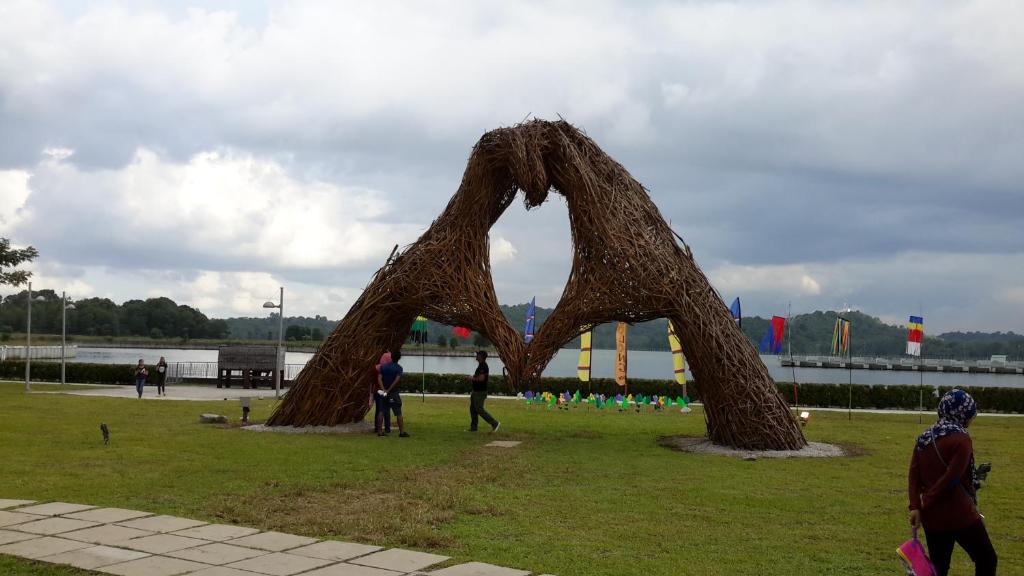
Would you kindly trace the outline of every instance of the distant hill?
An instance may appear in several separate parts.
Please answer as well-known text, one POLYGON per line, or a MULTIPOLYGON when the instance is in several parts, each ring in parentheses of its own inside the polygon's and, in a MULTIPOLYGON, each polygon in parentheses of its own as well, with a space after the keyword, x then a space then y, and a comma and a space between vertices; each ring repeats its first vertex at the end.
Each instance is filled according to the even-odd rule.
MULTIPOLYGON (((935 336, 926 336, 923 348, 925 356, 932 358, 983 359, 995 354, 1004 354, 1014 358, 1024 358, 1024 336, 1013 332, 950 332, 935 336)), ((843 314, 851 320, 851 347, 854 356, 899 356, 905 351, 906 326, 888 325, 877 318, 857 311, 843 314)), ((826 355, 830 353, 833 328, 838 313, 834 311, 818 311, 794 316, 788 325, 783 343, 783 354, 788 354, 791 346, 793 354, 804 355, 809 354, 826 355)), ((668 349, 666 319, 659 319, 629 326, 629 349, 663 351, 668 349)), ((260 318, 225 318, 233 338, 273 340, 276 336, 277 318, 273 316, 260 318)), ((323 335, 329 334, 337 323, 322 316, 312 317, 285 317, 285 326, 300 325, 312 330, 317 327, 323 335)), ((742 331, 756 347, 768 329, 769 319, 754 316, 743 318, 742 331)), ((500 305, 505 318, 521 335, 524 331, 525 317, 528 304, 500 305)), ((614 324, 604 324, 594 330, 593 346, 599 349, 614 349, 614 324)), ((452 336, 451 327, 428 320, 427 329, 428 342, 435 343, 439 336, 447 340, 452 336)), ((536 307, 538 329, 547 319, 554 309, 536 307)), ((484 340, 475 337, 466 343, 487 344, 484 340)), ((568 343, 565 347, 578 347, 578 338, 568 343)))

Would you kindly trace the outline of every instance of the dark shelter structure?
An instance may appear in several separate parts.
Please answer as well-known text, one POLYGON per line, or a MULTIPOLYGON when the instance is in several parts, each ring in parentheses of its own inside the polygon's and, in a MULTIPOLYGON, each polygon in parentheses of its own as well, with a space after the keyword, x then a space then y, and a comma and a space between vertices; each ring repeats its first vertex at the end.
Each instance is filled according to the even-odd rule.
POLYGON ((672 232, 640 183, 580 131, 568 123, 534 120, 517 126, 489 131, 475 145, 458 192, 419 240, 401 252, 395 250, 321 348, 293 383, 293 388, 268 422, 272 425, 334 425, 363 419, 376 378, 374 366, 383 351, 400 349, 417 314, 448 325, 470 327, 494 343, 507 370, 507 383, 514 391, 527 388, 562 345, 596 325, 616 321, 639 322, 667 316, 672 321, 701 392, 709 438, 716 443, 750 449, 800 449, 807 442, 750 341, 739 331, 728 309, 695 262, 688 246, 672 232), (557 307, 528 345, 503 316, 498 306, 490 270, 489 230, 522 190, 527 209, 541 205, 553 189, 567 201, 574 248, 572 270, 557 307))

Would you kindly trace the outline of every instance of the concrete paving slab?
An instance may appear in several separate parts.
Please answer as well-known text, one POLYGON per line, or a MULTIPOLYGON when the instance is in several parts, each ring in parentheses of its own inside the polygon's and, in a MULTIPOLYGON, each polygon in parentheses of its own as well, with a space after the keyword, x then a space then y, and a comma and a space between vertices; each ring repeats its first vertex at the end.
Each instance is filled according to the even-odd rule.
POLYGON ((98 508, 90 510, 66 514, 63 514, 62 517, 102 523, 114 523, 152 515, 151 513, 139 511, 117 508, 98 508))
POLYGON ((155 535, 132 539, 121 543, 121 546, 132 549, 157 554, 162 554, 170 552, 203 545, 209 543, 208 541, 167 534, 155 534, 155 535))
POLYGON ((406 573, 359 565, 346 563, 342 563, 329 566, 305 573, 301 576, 401 576, 406 573))
POLYGON ((333 563, 331 561, 286 553, 276 552, 230 564, 229 567, 274 576, 288 576, 333 563))
POLYGON ((209 524, 206 525, 173 532, 176 535, 202 539, 212 541, 221 542, 258 533, 261 531, 255 528, 221 524, 209 524))
POLYGON ((268 531, 228 541, 228 543, 235 545, 261 549, 274 552, 278 552, 312 544, 317 542, 317 539, 278 532, 268 531))
POLYGON ((169 556, 214 565, 223 565, 267 554, 267 551, 221 543, 214 543, 165 553, 169 556))
POLYGON ((94 522, 57 517, 51 517, 22 524, 18 524, 16 528, 18 531, 29 532, 44 535, 53 535, 83 529, 99 525, 94 522))
POLYGON ((216 566, 188 574, 188 576, 256 576, 257 573, 230 568, 226 566, 216 566))
POLYGON ((0 511, 0 527, 12 526, 46 518, 45 516, 21 513, 17 512, 0 511))
POLYGON ((521 441, 508 441, 496 440, 498 441, 493 441, 485 445, 491 447, 497 447, 510 448, 515 447, 521 444, 521 441))
POLYGON ((60 502, 50 502, 52 503, 41 504, 19 508, 18 507, 17 512, 49 516, 56 516, 96 508, 95 506, 60 502))
POLYGON ((155 533, 147 531, 130 528, 114 525, 100 525, 94 527, 62 534, 61 536, 65 538, 98 544, 116 546, 120 545, 129 540, 154 535, 155 533))
POLYGON ((203 564, 179 559, 160 556, 150 556, 145 558, 107 566, 96 569, 101 572, 123 576, 177 576, 191 573, 210 567, 203 564))
POLYGON ((2 499, 0 499, 0 509, 13 508, 11 507, 24 506, 29 504, 33 504, 37 501, 31 500, 2 499))
POLYGON ((0 546, 0 553, 32 559, 36 559, 78 549, 91 547, 91 544, 57 537, 42 537, 0 546))
POLYGON ((39 537, 39 535, 28 533, 0 529, 0 545, 12 543, 39 537))
POLYGON ((478 562, 471 562, 450 567, 428 573, 432 576, 530 576, 530 571, 519 570, 478 562))
POLYGON ((199 521, 167 515, 160 515, 120 522, 116 523, 121 526, 160 533, 173 532, 207 524, 206 522, 199 521))
POLYGON ((338 541, 323 541, 310 545, 290 550, 289 553, 294 554, 329 560, 341 561, 365 555, 381 550, 383 547, 338 541))
POLYGON ((106 546, 95 546, 88 548, 84 548, 46 557, 40 558, 41 561, 58 564, 65 564, 84 569, 92 569, 151 556, 147 553, 106 546))
POLYGON ((450 557, 402 549, 390 549, 351 560, 351 563, 386 569, 404 573, 416 571, 449 559, 450 557))

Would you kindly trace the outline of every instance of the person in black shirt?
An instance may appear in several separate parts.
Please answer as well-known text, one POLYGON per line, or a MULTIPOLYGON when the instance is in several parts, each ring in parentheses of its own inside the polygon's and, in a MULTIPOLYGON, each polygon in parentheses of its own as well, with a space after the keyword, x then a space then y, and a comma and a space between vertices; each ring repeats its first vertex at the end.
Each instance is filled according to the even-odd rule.
POLYGON ((478 366, 472 378, 472 389, 470 397, 470 408, 471 422, 469 431, 473 432, 477 431, 478 425, 478 418, 482 417, 487 422, 491 425, 492 432, 496 432, 500 428, 500 423, 483 408, 487 397, 489 369, 486 362, 487 354, 486 350, 477 351, 476 358, 478 362, 478 366))

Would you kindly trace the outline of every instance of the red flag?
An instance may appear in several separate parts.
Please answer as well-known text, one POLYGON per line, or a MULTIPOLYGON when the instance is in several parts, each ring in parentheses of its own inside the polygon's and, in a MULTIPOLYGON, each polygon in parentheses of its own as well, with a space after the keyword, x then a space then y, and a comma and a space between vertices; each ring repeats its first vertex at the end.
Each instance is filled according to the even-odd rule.
POLYGON ((471 335, 471 329, 464 327, 453 327, 453 334, 458 337, 464 339, 468 339, 471 335))

